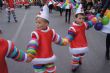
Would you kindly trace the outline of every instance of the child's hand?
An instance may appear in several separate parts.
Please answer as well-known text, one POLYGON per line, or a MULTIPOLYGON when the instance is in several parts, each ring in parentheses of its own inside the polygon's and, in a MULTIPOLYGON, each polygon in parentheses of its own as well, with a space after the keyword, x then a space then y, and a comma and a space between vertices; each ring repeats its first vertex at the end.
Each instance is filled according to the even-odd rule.
POLYGON ((69 42, 67 38, 63 38, 63 45, 66 46, 69 42))
POLYGON ((35 57, 34 55, 30 54, 28 54, 26 62, 28 63, 32 61, 35 57))

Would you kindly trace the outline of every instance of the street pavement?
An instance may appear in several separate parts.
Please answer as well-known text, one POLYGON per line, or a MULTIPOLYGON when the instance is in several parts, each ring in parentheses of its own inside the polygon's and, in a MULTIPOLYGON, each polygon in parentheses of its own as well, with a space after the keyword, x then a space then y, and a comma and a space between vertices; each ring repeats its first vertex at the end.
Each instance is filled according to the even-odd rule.
MULTIPOLYGON (((16 13, 18 21, 19 22, 15 23, 12 17, 11 21, 12 20, 9 24, 7 21, 7 15, 5 10, 0 13, 0 27, 3 31, 3 35, 2 36, 7 39, 14 41, 18 49, 26 50, 26 46, 31 37, 31 33, 35 28, 35 19, 36 13, 38 13, 40 9, 41 8, 37 7, 32 6, 31 8, 26 10, 23 8, 16 8, 16 13)), ((86 34, 87 38, 89 47, 89 51, 88 52, 85 56, 83 60, 83 64, 80 67, 75 73, 110 73, 110 61, 105 60, 105 46, 106 34, 95 30, 96 29, 92 28, 88 30, 87 29, 86 34)), ((57 69, 57 73, 72 73, 71 70, 71 63, 70 65, 71 56, 68 49, 69 45, 67 46, 60 46, 53 43, 53 48, 55 55, 56 53, 57 59, 56 63, 57 69)), ((67 29, 69 28, 70 24, 65 23, 64 14, 63 12, 63 16, 60 16, 59 12, 53 11, 54 12, 50 14, 50 22, 49 26, 55 29, 57 33, 61 35, 63 38, 67 33, 67 29)), ((6 58, 9 70, 9 73, 33 73, 33 71, 32 64, 30 63, 20 62, 16 62, 10 59, 6 58)), ((74 18, 71 18, 71 23, 73 19, 74 18)))

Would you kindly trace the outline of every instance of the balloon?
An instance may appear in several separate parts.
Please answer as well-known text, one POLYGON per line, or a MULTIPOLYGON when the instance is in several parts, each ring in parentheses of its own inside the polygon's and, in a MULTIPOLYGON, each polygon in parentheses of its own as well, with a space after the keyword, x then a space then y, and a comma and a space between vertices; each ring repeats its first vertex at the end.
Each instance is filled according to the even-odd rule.
POLYGON ((78 8, 79 6, 77 3, 75 7, 78 8))
POLYGON ((91 20, 94 16, 95 15, 88 15, 88 20, 91 20))
POLYGON ((99 31, 102 30, 103 26, 104 25, 100 22, 98 23, 96 23, 95 27, 94 25, 95 30, 99 31))
POLYGON ((88 21, 87 24, 89 25, 90 29, 93 25, 92 21, 88 21))
POLYGON ((110 12, 108 12, 106 16, 110 19, 110 12))
POLYGON ((96 17, 94 17, 90 20, 93 22, 94 26, 97 22, 98 21, 96 17))
POLYGON ((105 15, 104 13, 105 17, 110 11, 110 10, 106 10, 105 15))
POLYGON ((107 25, 109 22, 109 18, 106 16, 105 15, 102 19, 102 24, 107 25))
POLYGON ((97 13, 96 16, 98 19, 100 17, 100 13, 97 13))

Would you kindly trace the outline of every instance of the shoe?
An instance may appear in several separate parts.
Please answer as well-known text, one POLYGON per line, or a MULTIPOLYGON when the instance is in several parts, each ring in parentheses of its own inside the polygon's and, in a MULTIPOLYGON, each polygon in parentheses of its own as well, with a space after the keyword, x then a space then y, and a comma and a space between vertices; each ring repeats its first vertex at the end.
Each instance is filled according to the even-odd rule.
POLYGON ((106 60, 110 60, 110 57, 108 56, 106 56, 106 60))
POLYGON ((72 72, 76 72, 77 71, 76 67, 75 69, 72 69, 72 72))
POLYGON ((7 22, 10 23, 10 21, 7 22))
POLYGON ((79 64, 80 65, 82 65, 82 61, 80 59, 79 64))
POLYGON ((110 60, 110 57, 108 53, 107 52, 105 56, 106 60, 110 60))
POLYGON ((15 20, 16 23, 19 21, 15 20))
POLYGON ((73 66, 71 71, 74 72, 75 72, 79 69, 80 65, 76 67, 74 67, 73 66))
POLYGON ((62 14, 59 15, 62 16, 62 14))

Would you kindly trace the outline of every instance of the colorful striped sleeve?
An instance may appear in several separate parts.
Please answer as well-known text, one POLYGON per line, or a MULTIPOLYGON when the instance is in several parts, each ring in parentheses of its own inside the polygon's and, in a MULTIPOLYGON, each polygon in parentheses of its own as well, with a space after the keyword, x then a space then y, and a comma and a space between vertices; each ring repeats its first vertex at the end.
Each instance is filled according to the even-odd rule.
POLYGON ((14 60, 19 62, 24 61, 28 60, 27 59, 27 54, 23 51, 16 48, 17 47, 13 45, 15 44, 10 41, 8 41, 9 47, 8 48, 7 55, 5 55, 9 58, 14 59, 14 60))
POLYGON ((27 53, 29 54, 36 55, 38 46, 38 41, 36 39, 32 38, 29 42, 27 48, 27 53))
POLYGON ((55 32, 55 30, 53 30, 53 42, 59 45, 65 46, 63 45, 65 45, 65 41, 64 40, 60 35, 55 32))
POLYGON ((35 31, 33 32, 32 32, 31 36, 31 40, 29 42, 27 46, 27 54, 30 55, 31 58, 33 54, 34 57, 35 56, 37 52, 38 45, 38 41, 39 37, 37 33, 35 31))
POLYGON ((70 28, 68 31, 68 33, 65 38, 68 39, 68 40, 70 43, 73 39, 74 41, 75 33, 72 31, 74 30, 70 28))

